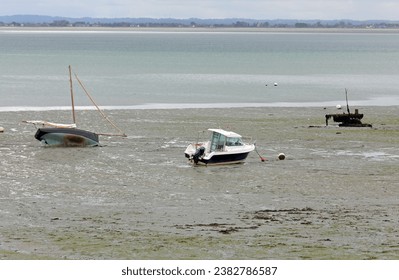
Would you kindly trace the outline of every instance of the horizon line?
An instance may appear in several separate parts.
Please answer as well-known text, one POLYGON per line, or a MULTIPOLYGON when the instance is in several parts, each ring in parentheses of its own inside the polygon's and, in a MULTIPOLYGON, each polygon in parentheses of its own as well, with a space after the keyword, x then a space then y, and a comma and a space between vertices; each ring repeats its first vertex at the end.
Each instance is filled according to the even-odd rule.
POLYGON ((138 17, 108 17, 86 16, 66 16, 39 14, 14 14, 12 15, 0 15, 0 17, 44 17, 55 18, 78 19, 86 19, 84 18, 93 19, 105 19, 110 20, 133 19, 142 19, 165 20, 194 20, 192 19, 201 20, 236 20, 234 19, 241 20, 264 21, 346 21, 361 22, 374 21, 379 22, 384 21, 395 22, 399 22, 399 19, 370 19, 372 18, 366 19, 336 18, 325 19, 315 18, 310 18, 306 19, 302 18, 283 18, 265 19, 245 17, 234 17, 214 18, 188 17, 184 18, 176 17, 148 17, 144 16, 138 17))

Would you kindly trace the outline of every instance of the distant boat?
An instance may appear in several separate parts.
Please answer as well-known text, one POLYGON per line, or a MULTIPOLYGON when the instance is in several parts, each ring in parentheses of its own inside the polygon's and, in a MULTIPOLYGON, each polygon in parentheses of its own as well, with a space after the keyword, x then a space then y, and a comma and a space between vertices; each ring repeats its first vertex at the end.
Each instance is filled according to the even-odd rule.
POLYGON ((242 142, 242 136, 234 132, 228 131, 221 129, 208 129, 210 132, 210 140, 205 142, 199 142, 191 144, 185 149, 185 156, 189 161, 195 165, 206 165, 229 164, 243 163, 247 157, 249 153, 256 149, 254 144, 247 144, 242 142))
MULTIPOLYGON (((363 124, 361 121, 364 115, 359 113, 358 109, 355 109, 355 113, 351 113, 348 102, 347 89, 346 90, 345 88, 347 113, 333 114, 327 114, 325 115, 326 121, 326 126, 328 126, 328 120, 332 118, 334 122, 338 122, 340 127, 372 127, 372 125, 370 124, 363 124)), ((341 105, 337 105, 337 109, 341 109, 341 105)))
POLYGON ((75 73, 75 76, 84 91, 103 117, 115 127, 119 132, 119 134, 111 134, 97 133, 76 128, 76 119, 74 103, 74 98, 71 66, 69 66, 70 85, 72 109, 73 123, 71 124, 63 124, 38 120, 25 121, 26 123, 30 123, 36 126, 42 126, 36 131, 35 138, 47 145, 52 146, 77 147, 99 146, 99 135, 113 135, 126 137, 126 134, 119 129, 100 109, 91 96, 87 91, 75 73))

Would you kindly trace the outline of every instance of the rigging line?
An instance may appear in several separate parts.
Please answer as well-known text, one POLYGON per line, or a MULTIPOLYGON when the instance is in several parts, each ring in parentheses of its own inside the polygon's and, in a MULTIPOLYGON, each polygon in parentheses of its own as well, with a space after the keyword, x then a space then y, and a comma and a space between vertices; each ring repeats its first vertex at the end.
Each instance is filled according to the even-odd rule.
POLYGON ((74 98, 73 87, 71 71, 71 67, 69 64, 69 77, 70 87, 71 99, 72 111, 73 123, 76 123, 76 118, 74 102, 74 98))
POLYGON ((111 121, 99 107, 91 96, 86 89, 76 74, 75 72, 74 74, 78 82, 86 94, 93 104, 97 109, 104 119, 108 121, 111 125, 121 133, 121 136, 126 137, 128 136, 115 124, 111 121))

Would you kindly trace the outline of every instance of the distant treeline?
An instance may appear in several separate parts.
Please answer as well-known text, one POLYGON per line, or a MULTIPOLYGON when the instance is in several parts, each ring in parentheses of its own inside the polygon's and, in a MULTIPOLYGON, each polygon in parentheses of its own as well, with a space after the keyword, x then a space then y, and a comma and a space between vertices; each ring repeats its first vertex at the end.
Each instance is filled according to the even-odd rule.
POLYGON ((0 16, 0 26, 19 27, 209 27, 224 27, 257 28, 311 28, 399 28, 399 21, 367 20, 363 21, 347 20, 266 20, 244 19, 199 19, 195 18, 187 19, 180 19, 166 18, 162 19, 142 18, 69 18, 42 16, 19 15, 17 16, 0 16))

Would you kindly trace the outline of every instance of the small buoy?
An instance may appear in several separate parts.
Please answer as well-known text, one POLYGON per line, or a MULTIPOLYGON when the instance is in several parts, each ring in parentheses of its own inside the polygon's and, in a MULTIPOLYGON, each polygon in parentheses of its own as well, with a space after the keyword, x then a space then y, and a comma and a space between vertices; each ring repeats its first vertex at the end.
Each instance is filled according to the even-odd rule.
POLYGON ((0 133, 3 133, 4 132, 4 128, 2 127, 0 127, 0 133))
POLYGON ((278 86, 278 83, 274 83, 274 86, 278 86))
POLYGON ((341 108, 342 110, 342 107, 339 103, 337 106, 336 104, 336 109, 340 110, 341 108))
POLYGON ((285 154, 284 153, 280 153, 278 156, 279 161, 280 160, 284 160, 285 158, 285 154))

